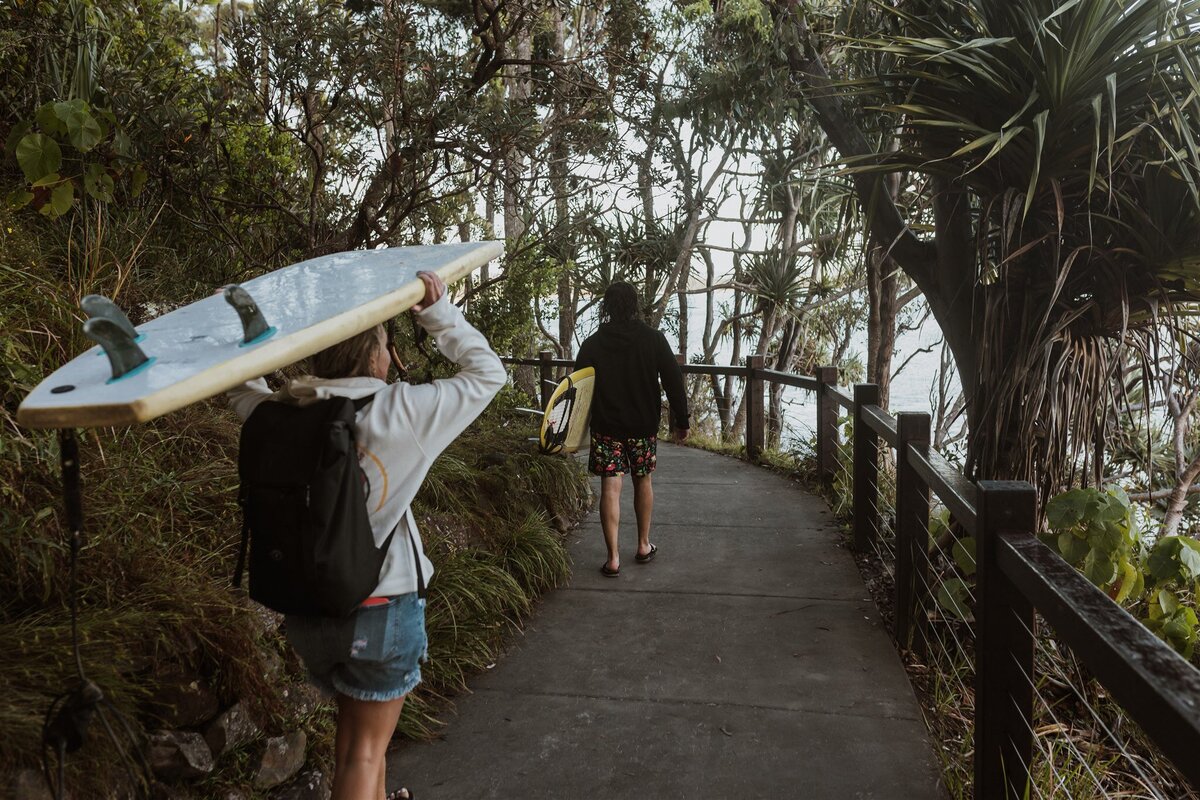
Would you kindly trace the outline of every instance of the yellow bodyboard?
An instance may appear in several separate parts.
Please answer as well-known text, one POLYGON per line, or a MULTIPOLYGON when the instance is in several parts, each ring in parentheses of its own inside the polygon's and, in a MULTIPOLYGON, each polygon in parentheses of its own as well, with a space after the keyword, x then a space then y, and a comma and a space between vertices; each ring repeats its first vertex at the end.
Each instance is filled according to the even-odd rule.
POLYGON ((586 367, 572 373, 563 379, 554 390, 544 411, 539 440, 541 450, 546 453, 574 453, 587 443, 592 398, 595 382, 594 368, 586 367))

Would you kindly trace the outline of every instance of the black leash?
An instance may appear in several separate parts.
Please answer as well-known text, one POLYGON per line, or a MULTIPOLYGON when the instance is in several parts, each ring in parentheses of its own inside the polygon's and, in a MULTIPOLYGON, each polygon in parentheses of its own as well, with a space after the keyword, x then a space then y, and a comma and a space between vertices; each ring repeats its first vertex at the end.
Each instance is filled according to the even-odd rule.
POLYGON ((545 412, 550 420, 547 425, 545 443, 539 443, 539 450, 544 454, 554 455, 560 453, 564 448, 577 391, 569 377, 567 377, 568 388, 560 397, 555 406, 545 412), (556 427, 554 420, 554 412, 561 410, 556 427))
POLYGON ((76 688, 62 692, 51 701, 44 718, 42 733, 42 759, 43 773, 48 789, 57 800, 64 800, 66 755, 80 749, 84 745, 92 720, 98 717, 115 747, 139 796, 148 796, 150 770, 133 727, 126 718, 104 695, 101 689, 85 676, 79 643, 78 628, 78 562, 82 544, 83 515, 78 442, 73 429, 59 430, 60 457, 67 525, 70 532, 69 591, 72 649, 78 681, 76 688), (109 714, 119 722, 124 741, 113 728, 109 714), (52 769, 52 757, 57 759, 56 767, 52 769))

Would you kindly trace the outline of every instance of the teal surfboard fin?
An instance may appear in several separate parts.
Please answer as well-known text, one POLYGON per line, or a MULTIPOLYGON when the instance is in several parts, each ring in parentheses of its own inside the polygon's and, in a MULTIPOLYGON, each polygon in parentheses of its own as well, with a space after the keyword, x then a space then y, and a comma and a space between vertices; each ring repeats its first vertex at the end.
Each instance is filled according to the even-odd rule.
POLYGON ((130 339, 136 340, 139 335, 132 324, 122 310, 110 299, 102 295, 92 294, 84 297, 79 305, 89 318, 104 318, 110 320, 124 331, 130 339))
POLYGON ((126 327, 106 316, 95 316, 84 322, 83 331, 88 337, 99 344, 108 358, 112 371, 110 383, 145 369, 152 363, 153 359, 147 357, 135 341, 136 333, 131 326, 126 327))
POLYGON ((243 329, 243 345, 252 344, 267 338, 276 331, 267 323, 257 303, 247 291, 239 285, 232 284, 225 287, 223 294, 224 298, 238 313, 243 329))

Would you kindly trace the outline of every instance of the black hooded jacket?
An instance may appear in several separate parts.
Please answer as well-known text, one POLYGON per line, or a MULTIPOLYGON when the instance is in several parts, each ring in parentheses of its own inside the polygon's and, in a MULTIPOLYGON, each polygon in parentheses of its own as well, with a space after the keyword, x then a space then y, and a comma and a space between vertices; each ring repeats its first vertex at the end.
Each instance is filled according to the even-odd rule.
POLYGON ((582 343, 575 361, 575 370, 590 366, 595 369, 596 381, 592 404, 591 430, 596 433, 617 438, 639 438, 654 435, 658 432, 661 408, 660 381, 669 401, 675 428, 689 428, 689 414, 682 375, 675 355, 661 332, 638 320, 602 322, 597 332, 582 343))

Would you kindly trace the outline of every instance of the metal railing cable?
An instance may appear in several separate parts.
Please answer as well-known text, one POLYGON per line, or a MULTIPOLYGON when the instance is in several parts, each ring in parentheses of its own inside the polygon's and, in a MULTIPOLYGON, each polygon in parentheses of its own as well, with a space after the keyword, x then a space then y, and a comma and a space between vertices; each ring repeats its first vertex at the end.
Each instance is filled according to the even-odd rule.
MULTIPOLYGON (((1057 778, 1067 797, 1081 797, 1080 789, 1091 788, 1095 798, 1144 798, 1148 800, 1189 800, 1200 797, 1165 765, 1155 766, 1144 752, 1145 741, 1133 742, 1117 733, 1092 700, 1104 694, 1094 678, 1086 677, 1075 654, 1068 649, 1064 653, 1044 624, 1035 625, 1033 630, 1022 620, 1021 625, 1036 645, 1035 677, 1024 674, 1034 697, 1034 725, 1027 724, 1035 749, 1044 761, 1030 764, 1030 784, 1036 787, 1043 770, 1052 779, 1057 778), (1065 783, 1073 766, 1078 776, 1080 767, 1091 781, 1090 787, 1065 783), (1069 702, 1088 717, 1075 713, 1064 719, 1055 710, 1069 702), (1062 697, 1047 697, 1046 684, 1057 688, 1062 697), (1076 741, 1088 735, 1088 752, 1076 741), (1080 722, 1090 719, 1092 726, 1086 729, 1080 722), (1113 767, 1118 763, 1130 766, 1128 770, 1113 767)), ((1120 707, 1111 709, 1120 717, 1120 707)))

